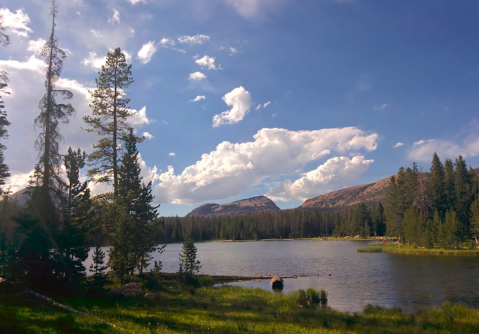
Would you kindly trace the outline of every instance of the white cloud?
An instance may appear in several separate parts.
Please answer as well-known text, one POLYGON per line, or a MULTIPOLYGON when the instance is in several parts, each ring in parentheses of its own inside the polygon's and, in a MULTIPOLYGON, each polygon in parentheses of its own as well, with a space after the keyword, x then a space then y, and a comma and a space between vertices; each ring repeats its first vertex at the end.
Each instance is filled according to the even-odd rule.
POLYGON ((106 60, 106 56, 104 57, 98 57, 96 53, 97 52, 89 52, 89 56, 88 57, 83 59, 81 63, 85 66, 90 66, 94 69, 101 69, 102 66, 105 65, 106 60))
POLYGON ((199 81, 207 78, 208 77, 204 74, 200 72, 194 72, 189 75, 189 80, 195 81, 199 81))
POLYGON ((134 109, 130 109, 131 115, 130 119, 128 120, 133 124, 131 125, 140 126, 154 122, 152 121, 154 120, 148 118, 147 115, 146 110, 146 106, 145 106, 138 111, 134 109))
POLYGON ((261 109, 262 105, 263 104, 258 104, 255 108, 256 111, 259 111, 261 109))
POLYGON ((323 164, 316 169, 307 173, 299 179, 293 182, 287 180, 280 183, 275 186, 268 192, 267 196, 273 200, 286 201, 301 199, 302 200, 321 195, 350 185, 362 174, 367 171, 369 167, 375 160, 365 160, 364 156, 356 156, 351 159, 347 157, 342 156, 329 159, 323 164))
POLYGON ((153 139, 154 137, 153 135, 148 132, 143 132, 143 136, 148 139, 153 139))
POLYGON ((127 1, 133 5, 135 5, 141 2, 146 3, 149 1, 145 0, 125 0, 127 1))
POLYGON ((3 25, 7 31, 16 35, 23 37, 28 37, 28 34, 33 32, 31 28, 28 27, 30 20, 29 16, 21 9, 16 10, 16 12, 12 12, 7 8, 0 8, 0 16, 3 16, 3 25))
POLYGON ((160 42, 159 43, 163 45, 170 45, 174 46, 175 45, 175 41, 167 38, 162 38, 160 42))
POLYGON ((404 143, 400 142, 396 143, 393 147, 394 148, 398 148, 405 145, 404 143))
POLYGON ((238 53, 238 50, 235 48, 234 47, 230 47, 230 55, 232 55, 238 53))
POLYGON ((382 110, 386 109, 388 105, 385 103, 383 104, 382 105, 378 107, 375 107, 372 109, 377 110, 382 110))
POLYGON ((121 23, 121 19, 119 11, 115 9, 113 9, 113 16, 108 19, 108 23, 113 24, 119 24, 121 23))
POLYGON ((263 104, 263 108, 265 108, 270 104, 272 103, 269 101, 263 104))
POLYGON ((206 99, 207 98, 203 95, 200 95, 195 98, 189 101, 194 102, 198 102, 198 101, 206 99))
POLYGON ((242 120, 249 111, 252 105, 252 101, 251 94, 247 91, 241 86, 234 89, 230 92, 225 95, 222 99, 231 109, 213 117, 213 126, 218 127, 224 124, 233 124, 238 122, 242 120))
POLYGON ((102 33, 98 31, 93 29, 90 29, 90 33, 94 35, 94 36, 98 38, 102 38, 104 36, 101 34, 102 33))
POLYGON ((186 35, 178 37, 178 41, 181 43, 185 43, 193 45, 194 44, 202 44, 210 40, 210 37, 206 35, 198 34, 197 35, 191 36, 186 36, 186 35))
POLYGON ((186 53, 186 51, 182 49, 175 47, 176 44, 174 40, 167 38, 162 38, 158 44, 162 46, 164 48, 177 51, 181 53, 186 53))
POLYGON ((415 142, 408 152, 408 158, 418 162, 431 162, 435 151, 442 159, 448 158, 453 159, 461 155, 464 157, 474 157, 479 155, 479 136, 474 133, 466 138, 461 142, 456 142, 452 140, 434 139, 422 140, 415 142))
POLYGON ((210 57, 206 55, 201 58, 196 59, 195 62, 203 68, 207 68, 209 70, 215 70, 220 69, 220 66, 216 66, 214 57, 210 57))
POLYGON ((168 154, 170 155, 168 156, 172 157, 176 156, 176 153, 172 152, 168 154))
MULTIPOLYGON (((267 178, 274 178, 303 166, 309 162, 323 158, 328 155, 334 153, 345 155, 349 152, 366 151, 376 150, 378 135, 374 133, 370 134, 353 127, 305 131, 292 131, 276 128, 263 128, 254 135, 254 141, 242 143, 221 142, 214 151, 202 155, 200 160, 195 164, 185 168, 180 174, 176 175, 172 166, 168 166, 168 171, 159 175, 160 184, 155 187, 156 199, 161 203, 195 203, 203 201, 222 199, 239 195, 267 178)), ((326 172, 324 168, 323 178, 326 172)))
POLYGON ((222 0, 227 4, 231 6, 242 16, 246 18, 253 18, 259 15, 264 11, 278 6, 287 1, 288 0, 222 0))
POLYGON ((36 55, 40 55, 46 42, 44 39, 40 38, 37 40, 30 40, 28 43, 27 51, 31 51, 32 52, 36 55))
POLYGON ((156 47, 154 42, 152 41, 147 42, 149 43, 144 44, 137 54, 137 59, 139 59, 141 63, 146 64, 150 61, 152 57, 155 53, 157 51, 157 47, 156 47))

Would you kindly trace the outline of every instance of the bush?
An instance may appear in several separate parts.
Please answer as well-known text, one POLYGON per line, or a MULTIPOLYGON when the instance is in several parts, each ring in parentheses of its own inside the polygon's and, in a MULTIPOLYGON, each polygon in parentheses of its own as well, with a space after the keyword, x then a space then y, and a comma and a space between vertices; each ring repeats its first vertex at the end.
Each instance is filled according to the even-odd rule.
POLYGON ((327 303, 327 294, 323 289, 319 292, 311 288, 310 288, 306 291, 302 289, 298 290, 298 295, 297 300, 298 304, 304 307, 311 307, 320 304, 320 303, 324 305, 327 303))

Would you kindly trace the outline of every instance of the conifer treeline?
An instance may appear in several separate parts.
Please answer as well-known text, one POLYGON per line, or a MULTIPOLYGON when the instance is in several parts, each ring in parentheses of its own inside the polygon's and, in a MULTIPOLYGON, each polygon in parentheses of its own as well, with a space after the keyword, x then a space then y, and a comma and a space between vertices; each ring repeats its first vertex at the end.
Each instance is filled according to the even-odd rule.
POLYGON ((158 232, 158 237, 168 242, 182 241, 187 234, 197 240, 220 240, 225 239, 240 240, 302 238, 335 236, 333 237, 358 236, 365 237, 386 235, 390 237, 398 238, 400 242, 423 247, 457 247, 472 240, 479 244, 479 184, 477 175, 471 168, 467 168, 465 160, 460 155, 454 162, 448 158, 443 165, 435 152, 429 174, 419 172, 416 164, 407 168, 401 167, 396 175, 391 178, 384 206, 381 202, 368 206, 361 203, 345 212, 334 212, 323 209, 299 209, 274 212, 264 212, 239 216, 231 216, 168 218, 162 220, 158 232))
POLYGON ((205 217, 196 216, 183 218, 174 217, 161 219, 158 231, 158 239, 170 242, 178 242, 183 240, 186 235, 191 236, 195 241, 210 240, 243 240, 303 238, 334 236, 341 237, 358 235, 362 237, 377 236, 382 236, 385 232, 384 209, 381 203, 376 204, 369 207, 362 203, 344 213, 328 211, 322 209, 306 209, 285 210, 274 212, 263 211, 259 213, 236 216, 227 216, 205 217))

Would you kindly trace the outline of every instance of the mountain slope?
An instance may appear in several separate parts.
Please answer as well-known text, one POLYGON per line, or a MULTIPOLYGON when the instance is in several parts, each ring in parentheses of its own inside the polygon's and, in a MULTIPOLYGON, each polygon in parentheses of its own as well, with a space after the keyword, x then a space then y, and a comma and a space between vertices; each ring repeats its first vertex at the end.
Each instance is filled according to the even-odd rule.
POLYGON ((195 216, 214 216, 229 215, 233 216, 246 214, 251 213, 255 213, 263 211, 278 211, 280 210, 273 201, 268 198, 264 196, 258 196, 247 199, 235 201, 230 203, 222 204, 218 204, 210 203, 204 204, 190 212, 186 217, 195 216))

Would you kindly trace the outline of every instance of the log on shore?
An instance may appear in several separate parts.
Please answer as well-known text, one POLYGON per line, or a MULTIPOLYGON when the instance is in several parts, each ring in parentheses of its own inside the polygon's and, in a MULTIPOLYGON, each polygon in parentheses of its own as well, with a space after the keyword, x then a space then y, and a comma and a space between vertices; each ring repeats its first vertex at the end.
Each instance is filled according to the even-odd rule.
MULTIPOLYGON (((260 280, 271 280, 274 276, 251 276, 229 275, 208 275, 200 274, 195 276, 204 277, 208 276, 212 278, 215 283, 224 283, 241 281, 260 280)), ((166 279, 173 280, 178 278, 178 273, 162 273, 161 276, 166 279)), ((297 275, 288 275, 284 276, 280 276, 283 278, 294 279, 298 277, 297 275)))

